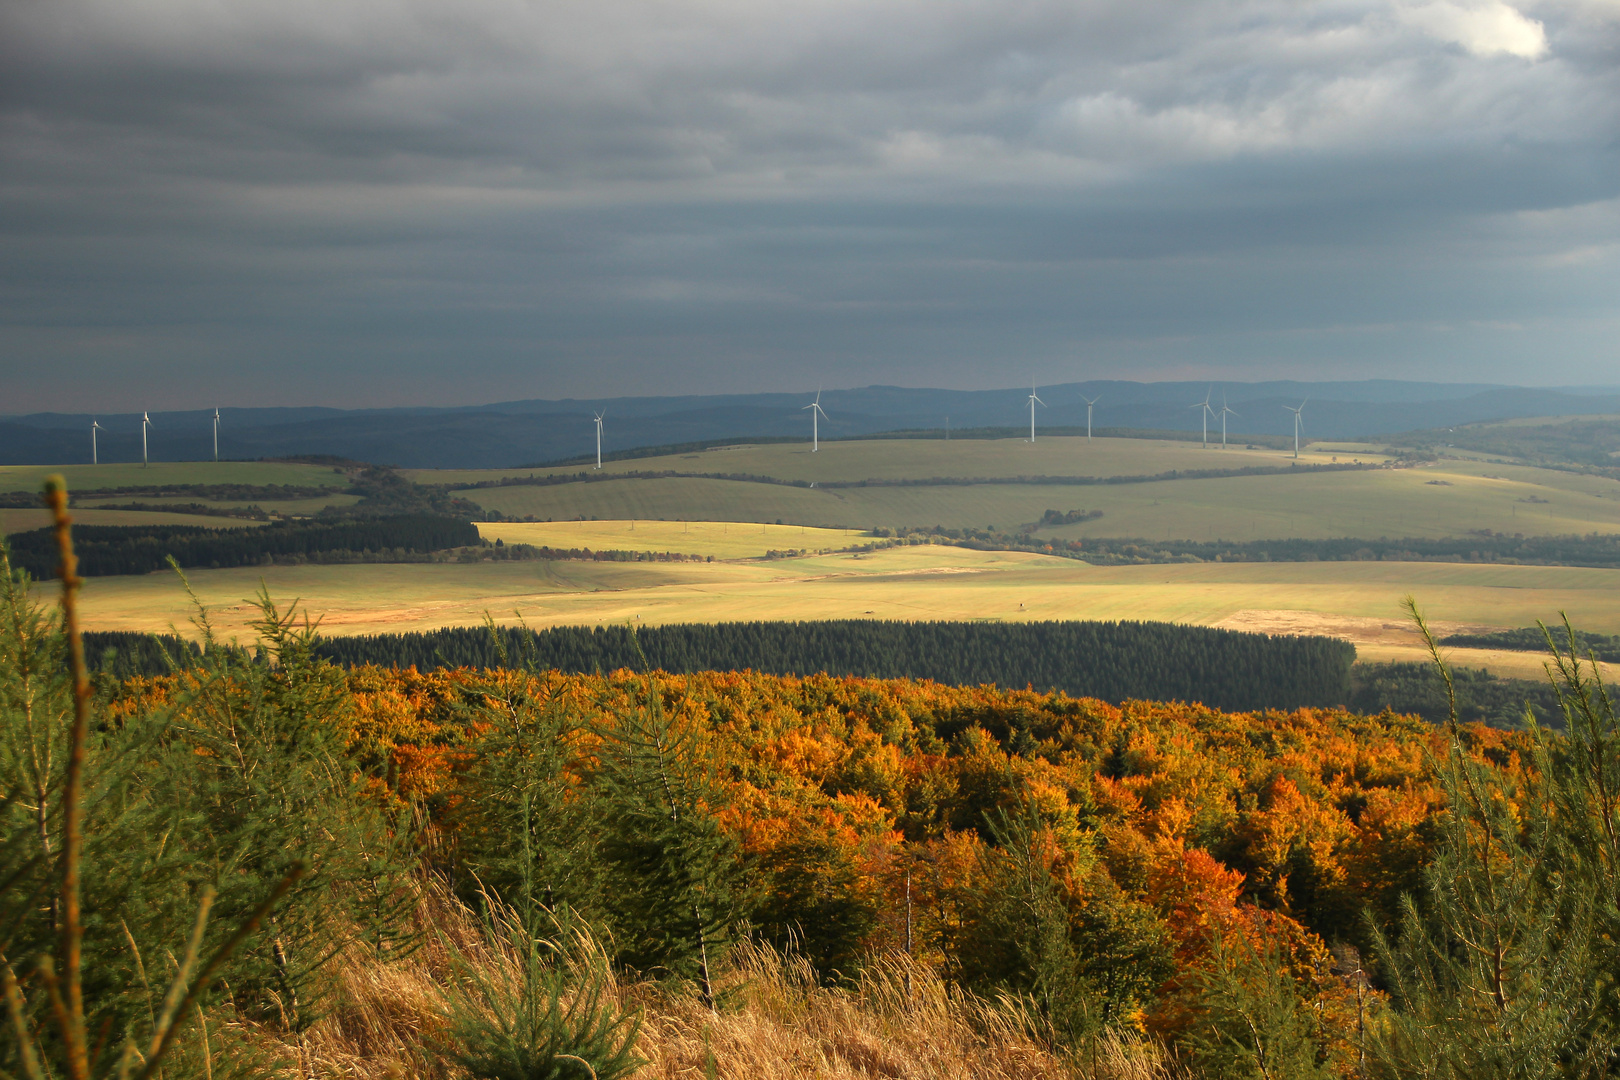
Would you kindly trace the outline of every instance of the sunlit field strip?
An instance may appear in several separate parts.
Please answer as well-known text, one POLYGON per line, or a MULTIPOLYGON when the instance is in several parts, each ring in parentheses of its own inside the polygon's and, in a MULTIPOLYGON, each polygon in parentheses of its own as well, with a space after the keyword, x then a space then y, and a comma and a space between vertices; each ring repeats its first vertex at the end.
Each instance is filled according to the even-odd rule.
POLYGON ((486 539, 560 549, 621 550, 643 552, 667 552, 721 558, 759 558, 774 550, 833 550, 867 542, 856 530, 834 530, 775 524, 701 521, 682 522, 621 520, 613 521, 569 521, 549 523, 479 523, 480 534, 486 539))
MULTIPOLYGON (((262 579, 280 601, 299 598, 331 634, 389 632, 481 623, 486 612, 500 622, 527 621, 531 626, 849 618, 918 620, 1155 619, 1214 626, 1241 613, 1282 612, 1320 619, 1304 629, 1359 638, 1382 657, 1420 658, 1416 642, 1401 622, 1400 600, 1412 592, 1441 625, 1520 627, 1567 611, 1578 626, 1602 633, 1620 633, 1620 570, 1407 563, 1188 564, 1104 568, 1042 556, 929 547, 758 562, 650 563, 545 562, 277 567, 191 571, 190 580, 228 633, 243 634, 251 612, 246 602, 262 579)), ((189 611, 185 595, 172 575, 92 579, 85 588, 86 619, 93 629, 186 630, 189 611)), ((1519 666, 1532 675, 1540 669, 1531 655, 1519 666)))

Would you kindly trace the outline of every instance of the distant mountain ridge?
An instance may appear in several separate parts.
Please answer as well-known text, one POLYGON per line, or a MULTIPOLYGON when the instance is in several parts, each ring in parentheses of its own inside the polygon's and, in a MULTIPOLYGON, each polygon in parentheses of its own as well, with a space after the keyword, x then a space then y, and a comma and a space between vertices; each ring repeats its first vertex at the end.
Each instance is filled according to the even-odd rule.
MULTIPOLYGON (((575 457, 594 450, 593 411, 605 412, 604 449, 610 451, 710 440, 809 434, 808 393, 512 401, 476 406, 346 410, 327 408, 221 408, 220 456, 235 459, 323 454, 404 467, 496 468, 575 457)), ((1290 435, 1293 416, 1283 408, 1305 402, 1305 434, 1312 438, 1353 438, 1519 417, 1620 413, 1620 389, 1529 389, 1489 384, 1449 384, 1376 380, 1362 382, 1152 383, 1097 381, 1041 386, 1037 426, 1082 427, 1086 420, 1085 398, 1097 399, 1093 420, 1097 427, 1198 431, 1205 393, 1218 411, 1223 400, 1237 414, 1228 418, 1229 437, 1239 442, 1248 434, 1290 435)), ((1028 388, 971 391, 872 386, 823 392, 823 439, 916 429, 969 428, 1028 425, 1028 388)), ((90 414, 43 413, 0 418, 0 464, 66 464, 89 460, 90 414)), ((211 410, 153 412, 149 451, 153 460, 202 460, 212 456, 211 410)), ((140 413, 98 414, 102 462, 140 460, 140 413)))

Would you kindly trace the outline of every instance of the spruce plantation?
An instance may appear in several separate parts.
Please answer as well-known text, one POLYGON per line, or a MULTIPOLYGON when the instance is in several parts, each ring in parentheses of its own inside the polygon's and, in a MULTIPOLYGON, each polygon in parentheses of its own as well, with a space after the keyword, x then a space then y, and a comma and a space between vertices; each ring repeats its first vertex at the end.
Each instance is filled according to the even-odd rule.
MULTIPOLYGON (((536 636, 486 630, 487 663, 419 668, 332 663, 316 616, 260 593, 253 640, 220 638, 204 605, 194 611, 195 651, 159 674, 88 670, 77 597, 98 585, 77 572, 65 492, 51 488, 60 581, 34 584, 9 558, 0 566, 0 971, 6 1011, 0 1070, 13 1077, 413 1076, 490 1078, 723 1077, 1604 1077, 1620 1060, 1620 739, 1612 703, 1570 629, 1544 636, 1559 724, 1510 731, 1462 722, 1454 703, 1441 723, 1327 706, 1255 711, 856 675, 659 670, 660 639, 623 632, 598 671, 557 671, 536 636)), ((1415 605, 1410 607, 1451 703, 1456 685, 1415 605)))

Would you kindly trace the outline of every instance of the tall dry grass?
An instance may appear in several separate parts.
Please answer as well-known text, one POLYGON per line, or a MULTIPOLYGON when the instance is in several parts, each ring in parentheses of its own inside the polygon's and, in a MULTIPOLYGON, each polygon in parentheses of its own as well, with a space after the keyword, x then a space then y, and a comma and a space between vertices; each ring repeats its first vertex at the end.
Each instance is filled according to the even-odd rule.
MULTIPOLYGON (((1171 1080, 1180 1073, 1155 1044, 1104 1037, 1070 1061, 1054 1053, 1032 1034, 1027 1015, 1013 1002, 980 1000, 949 987, 931 970, 902 956, 874 961, 850 987, 822 987, 808 962, 747 943, 732 952, 721 1008, 708 1010, 696 993, 649 982, 610 984, 609 994, 621 1007, 642 1012, 639 1080, 871 1080, 1171 1080)), ((462 1075, 435 1048, 447 1036, 441 988, 459 963, 484 965, 492 976, 511 975, 518 958, 488 938, 478 917, 439 888, 424 890, 414 916, 426 940, 420 949, 396 962, 381 962, 355 948, 339 958, 333 970, 336 1007, 296 1038, 266 1029, 237 1028, 235 1032, 308 1078, 452 1080, 462 1075)))

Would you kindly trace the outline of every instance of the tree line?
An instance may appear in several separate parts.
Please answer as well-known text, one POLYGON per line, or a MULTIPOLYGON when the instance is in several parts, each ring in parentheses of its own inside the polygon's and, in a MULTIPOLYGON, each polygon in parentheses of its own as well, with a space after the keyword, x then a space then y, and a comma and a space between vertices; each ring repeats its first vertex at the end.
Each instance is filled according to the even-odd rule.
MULTIPOLYGON (((1460 647, 1488 648, 1515 651, 1541 652, 1547 650, 1548 632, 1540 626, 1474 634, 1461 633, 1449 635, 1442 639, 1442 644, 1460 647)), ((1577 630, 1572 632, 1576 647, 1583 656, 1590 655, 1603 662, 1620 662, 1620 635, 1607 635, 1577 630)))
MULTIPOLYGON (((1481 530, 1453 538, 1391 538, 1267 539, 1248 541, 1151 540, 1142 538, 1096 537, 1069 538, 1037 535, 1036 529, 1051 522, 1042 520, 1012 532, 942 527, 874 531, 885 536, 936 540, 977 550, 1016 550, 1057 555, 1101 565, 1119 565, 1183 562, 1268 562, 1362 561, 1447 562, 1583 566, 1601 568, 1620 567, 1620 534, 1593 533, 1588 535, 1528 536, 1481 530)), ((1546 648, 1538 631, 1533 649, 1546 648)))
POLYGON ((920 623, 865 620, 683 624, 641 628, 576 626, 533 631, 521 628, 450 628, 401 634, 323 638, 318 647, 321 655, 345 666, 372 665, 419 669, 504 667, 518 658, 541 669, 583 673, 649 666, 672 674, 710 670, 928 679, 951 685, 1027 686, 1114 701, 1133 699, 1200 701, 1215 707, 1253 709, 1340 704, 1349 699, 1353 645, 1327 637, 1282 637, 1152 622, 920 623))
POLYGON ((1565 722, 1555 687, 1546 679, 1523 679, 1498 676, 1482 669, 1462 668, 1452 669, 1450 692, 1432 664, 1407 661, 1357 663, 1352 670, 1352 691, 1343 704, 1356 711, 1371 714, 1387 709, 1438 724, 1445 721, 1453 709, 1462 721, 1507 729, 1525 728, 1532 717, 1536 724, 1557 728, 1565 722))
MULTIPOLYGON (((395 551, 421 554, 483 543, 475 525, 467 521, 428 515, 406 515, 334 522, 308 521, 274 523, 260 527, 222 528, 189 525, 81 526, 75 530, 80 575, 93 576, 146 573, 166 567, 171 556, 180 567, 228 567, 268 564, 293 557, 316 561, 325 554, 395 551)), ((12 534, 7 540, 13 565, 40 579, 54 577, 58 555, 50 528, 12 534)))
MULTIPOLYGON (((225 483, 221 484, 163 484, 131 485, 84 490, 73 493, 72 504, 77 506, 90 499, 101 500, 112 498, 171 499, 200 499, 212 502, 250 502, 303 500, 329 496, 336 490, 331 487, 298 485, 225 483)), ((40 504, 39 494, 29 491, 0 492, 0 508, 38 508, 40 504)))

